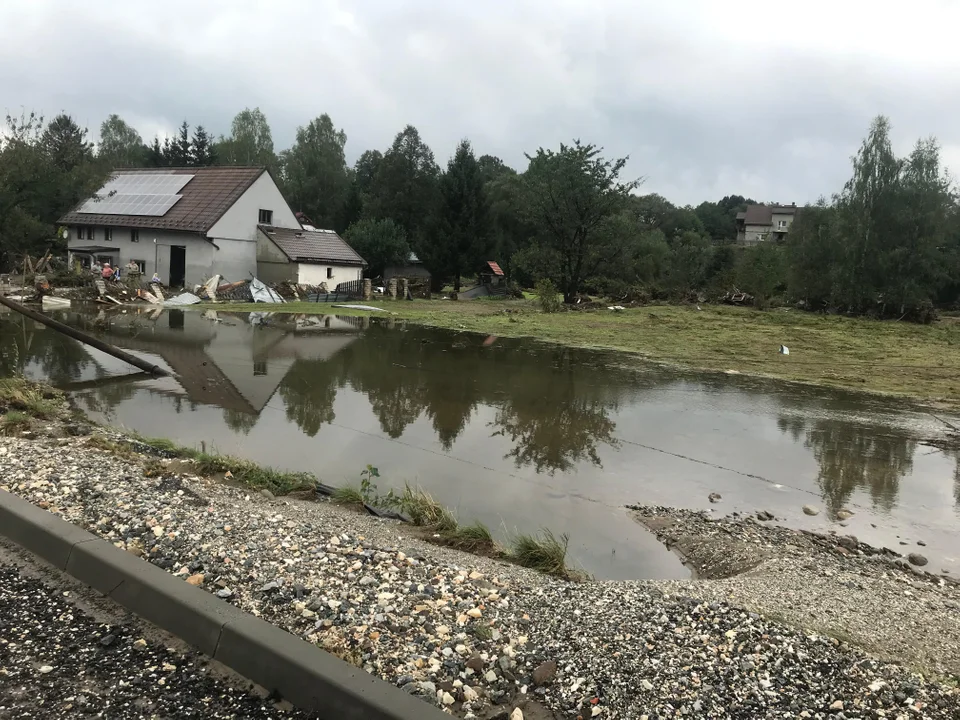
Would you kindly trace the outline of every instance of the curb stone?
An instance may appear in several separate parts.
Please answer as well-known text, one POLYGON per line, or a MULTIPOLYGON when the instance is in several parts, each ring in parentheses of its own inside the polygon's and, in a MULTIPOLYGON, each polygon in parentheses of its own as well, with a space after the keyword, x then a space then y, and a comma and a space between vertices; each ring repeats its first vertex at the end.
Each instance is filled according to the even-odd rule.
POLYGON ((311 644, 237 608, 108 543, 13 494, 0 490, 0 533, 14 543, 107 596, 136 615, 170 633, 243 676, 325 720, 437 720, 450 717, 433 706, 337 658, 311 644))

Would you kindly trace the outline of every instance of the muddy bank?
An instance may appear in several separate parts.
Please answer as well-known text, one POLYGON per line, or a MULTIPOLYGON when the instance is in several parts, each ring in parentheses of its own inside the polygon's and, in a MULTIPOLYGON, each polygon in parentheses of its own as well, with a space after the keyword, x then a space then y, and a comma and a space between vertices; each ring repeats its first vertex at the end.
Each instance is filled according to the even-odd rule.
POLYGON ((906 556, 888 548, 875 548, 850 535, 822 534, 782 527, 754 516, 717 517, 711 513, 650 506, 632 506, 636 519, 654 532, 661 541, 683 557, 698 576, 698 580, 655 583, 667 592, 692 596, 706 601, 729 602, 807 630, 821 632, 847 641, 878 656, 943 676, 960 676, 960 583, 952 577, 926 569, 920 546, 906 556))

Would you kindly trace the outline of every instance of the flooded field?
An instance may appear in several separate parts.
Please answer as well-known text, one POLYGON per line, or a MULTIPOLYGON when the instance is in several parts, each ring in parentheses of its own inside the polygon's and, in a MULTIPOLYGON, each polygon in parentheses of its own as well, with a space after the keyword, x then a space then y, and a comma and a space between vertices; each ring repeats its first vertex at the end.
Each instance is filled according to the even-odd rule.
MULTIPOLYGON (((421 485, 468 522, 478 518, 503 535, 545 527, 570 536, 572 559, 599 578, 684 577, 687 571, 622 509, 627 502, 714 509, 717 513, 770 511, 789 526, 849 533, 868 543, 914 553, 920 540, 932 571, 960 569, 960 451, 945 444, 946 424, 922 409, 900 401, 734 376, 687 373, 645 365, 631 357, 354 317, 207 313, 148 309, 69 311, 55 316, 171 370, 172 378, 150 379, 112 358, 12 313, 0 313, 0 375, 17 372, 61 386, 94 420, 284 469, 312 471, 329 484, 356 483, 367 464, 380 468, 380 491, 408 483, 421 485), (843 508, 855 513, 841 526, 837 513, 843 508), (802 513, 808 503, 822 510, 815 518, 802 513), (716 505, 707 500, 712 492, 723 497, 716 505)), ((940 415, 958 426, 960 418, 940 415)))

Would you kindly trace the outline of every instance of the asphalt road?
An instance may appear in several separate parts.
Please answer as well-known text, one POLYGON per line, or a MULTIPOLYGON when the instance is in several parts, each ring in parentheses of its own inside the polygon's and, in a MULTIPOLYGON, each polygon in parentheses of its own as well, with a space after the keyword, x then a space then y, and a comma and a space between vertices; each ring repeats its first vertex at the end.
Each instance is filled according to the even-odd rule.
POLYGON ((171 720, 185 718, 304 719, 307 715, 269 697, 260 689, 163 632, 130 615, 110 601, 58 571, 0 541, 0 719, 89 718, 171 720))

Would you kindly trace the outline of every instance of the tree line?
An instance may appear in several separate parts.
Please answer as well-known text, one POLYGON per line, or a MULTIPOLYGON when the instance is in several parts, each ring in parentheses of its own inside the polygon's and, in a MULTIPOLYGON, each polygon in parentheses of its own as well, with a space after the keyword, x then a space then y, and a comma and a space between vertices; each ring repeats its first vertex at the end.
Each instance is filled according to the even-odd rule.
POLYGON ((222 165, 264 165, 272 171, 291 206, 316 226, 340 231, 368 262, 367 273, 375 278, 415 253, 430 272, 436 289, 451 281, 456 291, 487 260, 497 260, 517 286, 532 287, 538 280, 549 279, 569 304, 587 293, 622 300, 712 300, 736 288, 749 294, 759 306, 788 301, 813 309, 924 319, 934 307, 955 306, 960 298, 960 217, 955 190, 941 165, 939 147, 933 139, 920 141, 906 159, 894 156, 887 118, 876 118, 855 158, 851 180, 834 196, 799 210, 787 239, 746 248, 736 245, 736 215, 755 201, 737 194, 694 206, 678 206, 656 194, 643 194, 641 179, 625 176, 627 158, 605 158, 600 147, 579 141, 526 154, 526 168, 514 169, 492 154, 477 155, 469 140, 461 141, 443 167, 413 125, 402 128, 388 148, 365 150, 351 167, 346 159, 347 134, 325 113, 298 128, 292 146, 277 153, 268 121, 259 107, 238 112, 227 133, 216 136, 184 120, 174 137, 147 141, 119 116, 111 115, 102 123, 97 147, 67 114, 46 123, 34 114, 7 119, 8 130, 0 143, 0 264, 11 266, 22 253, 46 249, 55 234, 55 218, 98 188, 113 168, 222 165))

